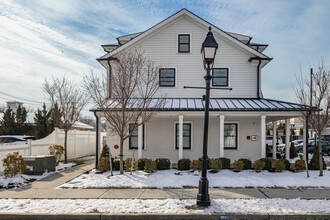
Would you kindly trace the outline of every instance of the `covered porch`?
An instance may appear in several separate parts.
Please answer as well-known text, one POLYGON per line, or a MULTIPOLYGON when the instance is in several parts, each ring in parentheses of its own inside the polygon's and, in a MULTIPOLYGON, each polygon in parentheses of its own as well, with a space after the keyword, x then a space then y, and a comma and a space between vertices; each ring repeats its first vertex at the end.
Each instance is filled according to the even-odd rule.
MULTIPOLYGON (((295 117, 301 116, 301 111, 308 107, 292 103, 263 99, 211 99, 210 105, 210 116, 208 154, 210 158, 223 157, 229 157, 232 161, 241 158, 246 158, 251 160, 255 160, 266 157, 266 123, 273 122, 274 131, 276 131, 276 125, 278 120, 286 120, 286 146, 290 146, 290 126, 289 119, 295 117)), ((158 109, 155 117, 151 120, 138 128, 132 137, 124 143, 124 153, 125 157, 131 157, 134 151, 136 158, 148 158, 152 159, 161 158, 168 158, 175 163, 180 159, 185 158, 196 159, 202 156, 203 122, 204 122, 203 101, 200 99, 167 99, 162 109, 158 109)), ((117 136, 112 134, 107 134, 107 142, 114 156, 118 155, 116 149, 113 147, 119 143, 117 136)), ((276 159, 276 145, 274 144, 272 149, 273 153, 273 159, 276 159)), ((286 147, 286 159, 289 159, 289 152, 290 148, 286 147)), ((98 117, 102 117, 102 111, 97 112, 98 117)), ((273 137, 273 143, 277 143, 275 134, 273 137)), ((304 136, 306 137, 306 125, 304 128, 304 136)), ((304 138, 304 147, 308 141, 304 138)), ((303 150, 305 153, 306 147, 303 150)))

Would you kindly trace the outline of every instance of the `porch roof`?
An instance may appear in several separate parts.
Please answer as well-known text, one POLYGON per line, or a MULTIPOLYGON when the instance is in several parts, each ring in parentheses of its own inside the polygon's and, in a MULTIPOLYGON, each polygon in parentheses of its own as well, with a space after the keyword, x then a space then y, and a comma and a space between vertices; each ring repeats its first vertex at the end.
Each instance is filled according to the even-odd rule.
MULTIPOLYGON (((210 98, 210 103, 209 110, 212 111, 305 111, 310 109, 310 107, 305 105, 283 101, 261 98, 260 99, 256 98, 210 98)), ((204 101, 200 98, 166 98, 163 105, 156 109, 152 107, 148 108, 151 110, 164 111, 204 111, 204 101)), ((98 111, 107 110, 96 106, 89 110, 92 111, 98 111)), ((150 103, 159 100, 159 98, 153 98, 150 103)), ((131 110, 138 110, 138 107, 132 107, 131 110)), ((140 99, 134 99, 137 101, 140 99)))

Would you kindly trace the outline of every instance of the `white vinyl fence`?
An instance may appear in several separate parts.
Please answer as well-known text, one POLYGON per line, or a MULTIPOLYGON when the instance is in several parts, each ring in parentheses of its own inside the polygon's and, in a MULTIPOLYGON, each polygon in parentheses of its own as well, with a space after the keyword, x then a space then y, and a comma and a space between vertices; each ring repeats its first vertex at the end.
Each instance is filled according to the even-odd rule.
MULTIPOLYGON (((64 132, 56 127, 53 132, 45 138, 37 140, 28 140, 28 144, 16 145, 0 145, 0 172, 3 171, 3 167, 2 160, 8 153, 12 153, 17 151, 24 156, 45 155, 49 155, 49 146, 56 144, 64 146, 64 132)), ((68 132, 67 147, 67 153, 68 159, 72 159, 86 156, 91 155, 95 155, 96 132, 92 131, 86 131, 72 130, 68 132)), ((103 136, 105 136, 105 133, 101 133, 100 138, 100 143, 102 143, 103 136)), ((61 157, 64 159, 64 156, 61 157)))

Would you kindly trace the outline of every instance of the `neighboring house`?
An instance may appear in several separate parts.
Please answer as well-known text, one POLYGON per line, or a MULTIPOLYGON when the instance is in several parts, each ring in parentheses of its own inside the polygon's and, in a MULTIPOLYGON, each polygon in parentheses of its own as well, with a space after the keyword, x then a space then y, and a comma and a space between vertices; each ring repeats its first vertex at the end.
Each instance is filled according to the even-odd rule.
MULTIPOLYGON (((230 158, 232 162, 240 158, 255 160, 266 156, 266 123, 286 119, 289 125, 289 119, 300 116, 300 111, 309 107, 298 104, 264 98, 261 89, 262 69, 272 60, 263 53, 268 45, 251 42, 252 37, 224 31, 185 9, 178 12, 143 32, 124 36, 117 38, 118 44, 102 45, 107 54, 97 60, 110 72, 108 62, 117 62, 112 59, 120 52, 133 48, 141 48, 145 55, 152 57, 155 62, 163 67, 159 72, 159 90, 155 97, 161 97, 162 94, 166 94, 166 101, 163 108, 159 109, 156 116, 142 126, 143 141, 138 141, 138 128, 124 144, 124 157, 131 157, 134 149, 141 149, 138 157, 155 159, 160 158, 168 158, 174 163, 183 158, 197 159, 202 156, 203 125, 204 119, 204 102, 202 98, 205 93, 203 89, 184 89, 183 86, 191 86, 200 87, 205 86, 203 64, 201 52, 201 47, 210 25, 215 38, 219 45, 212 72, 213 78, 212 87, 222 87, 232 88, 232 91, 222 90, 211 90, 208 156, 212 158, 225 157, 230 158), (183 143, 179 142, 179 134, 182 134, 183 143), (178 130, 182 127, 182 133, 178 130)), ((119 136, 108 133, 107 142, 114 156, 118 156, 120 149, 114 149, 114 145, 119 145, 119 136)), ((90 110, 97 113, 98 117, 102 117, 101 108, 96 107, 90 110)))
POLYGON ((17 113, 16 112, 17 108, 20 106, 22 107, 24 103, 19 101, 15 101, 16 100, 12 101, 8 101, 6 102, 7 104, 7 108, 9 108, 13 110, 13 112, 17 113))
POLYGON ((93 131, 94 129, 94 127, 90 125, 89 125, 78 121, 74 123, 72 127, 72 130, 76 130, 87 131, 93 131))

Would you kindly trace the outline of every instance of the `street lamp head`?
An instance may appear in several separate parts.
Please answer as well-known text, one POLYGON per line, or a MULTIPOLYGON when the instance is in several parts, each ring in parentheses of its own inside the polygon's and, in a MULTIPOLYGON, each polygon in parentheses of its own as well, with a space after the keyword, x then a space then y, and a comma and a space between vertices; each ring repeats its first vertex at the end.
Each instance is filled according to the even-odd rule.
POLYGON ((218 44, 215 39, 212 32, 211 31, 211 25, 209 28, 209 32, 208 32, 206 37, 202 45, 201 52, 203 56, 203 60, 204 64, 205 65, 209 64, 212 65, 214 61, 216 52, 218 48, 218 44))

